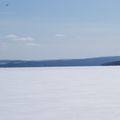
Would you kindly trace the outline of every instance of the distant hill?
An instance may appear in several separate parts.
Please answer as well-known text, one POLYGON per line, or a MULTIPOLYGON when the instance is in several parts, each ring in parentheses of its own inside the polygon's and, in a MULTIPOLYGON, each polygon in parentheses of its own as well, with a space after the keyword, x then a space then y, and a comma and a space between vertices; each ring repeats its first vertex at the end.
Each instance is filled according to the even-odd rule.
POLYGON ((0 60, 0 65, 1 69, 3 67, 55 67, 60 66, 58 67, 62 66, 60 67, 65 66, 98 66, 113 65, 120 65, 120 56, 116 56, 114 57, 100 57, 94 58, 78 59, 71 59, 55 60, 47 60, 37 61, 33 60, 35 61, 30 60, 32 61, 22 60, 0 60))
POLYGON ((105 63, 102 65, 107 66, 120 66, 120 61, 115 61, 111 62, 105 63))

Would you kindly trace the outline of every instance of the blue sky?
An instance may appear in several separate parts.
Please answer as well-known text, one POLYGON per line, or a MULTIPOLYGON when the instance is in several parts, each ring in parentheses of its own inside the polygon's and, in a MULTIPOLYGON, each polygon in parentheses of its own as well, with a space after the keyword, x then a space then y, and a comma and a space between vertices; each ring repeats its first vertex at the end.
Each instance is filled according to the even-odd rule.
POLYGON ((103 56, 116 56, 120 55, 119 50, 120 52, 120 14, 119 16, 120 10, 120 0, 43 0, 18 0, 20 1, 14 0, 0 0, 0 55, 0 59, 53 59, 76 58, 96 57, 103 56), (8 4, 8 6, 5 5, 8 4))

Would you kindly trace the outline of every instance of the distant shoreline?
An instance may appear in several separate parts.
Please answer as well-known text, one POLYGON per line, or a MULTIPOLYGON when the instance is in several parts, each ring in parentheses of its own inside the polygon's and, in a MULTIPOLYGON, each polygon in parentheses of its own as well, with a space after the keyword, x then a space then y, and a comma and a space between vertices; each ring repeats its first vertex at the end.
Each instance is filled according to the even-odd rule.
POLYGON ((120 56, 114 56, 112 57, 100 57, 94 58, 78 59, 65 59, 61 60, 63 59, 57 60, 39 60, 41 61, 35 60, 0 60, 0 68, 18 67, 63 67, 78 66, 119 66, 120 64, 120 56))

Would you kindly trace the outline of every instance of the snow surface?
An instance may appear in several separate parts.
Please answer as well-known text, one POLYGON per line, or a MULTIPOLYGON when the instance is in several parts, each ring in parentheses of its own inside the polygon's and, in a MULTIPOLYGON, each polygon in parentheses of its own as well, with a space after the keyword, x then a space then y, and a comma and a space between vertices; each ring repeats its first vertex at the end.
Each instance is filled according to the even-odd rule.
POLYGON ((0 120, 120 120, 120 67, 67 67, 55 68, 6 68, 0 69, 0 120))

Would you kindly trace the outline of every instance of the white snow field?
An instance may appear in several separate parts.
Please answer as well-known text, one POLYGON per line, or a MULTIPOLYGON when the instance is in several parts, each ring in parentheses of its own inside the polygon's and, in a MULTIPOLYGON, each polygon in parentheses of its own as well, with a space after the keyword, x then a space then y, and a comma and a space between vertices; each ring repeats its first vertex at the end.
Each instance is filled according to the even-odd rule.
POLYGON ((0 120, 120 120, 120 67, 60 67, 54 68, 4 68, 0 69, 0 120))

